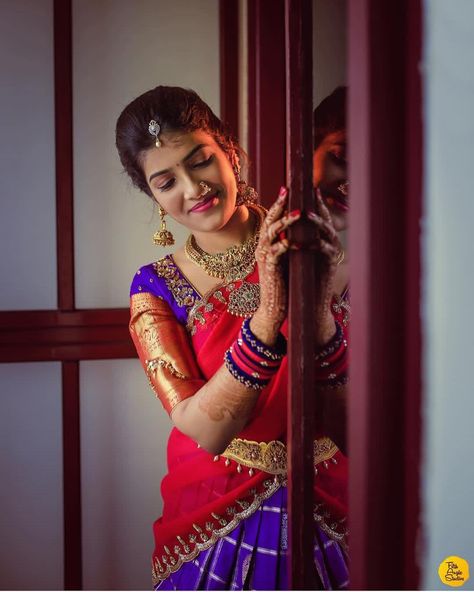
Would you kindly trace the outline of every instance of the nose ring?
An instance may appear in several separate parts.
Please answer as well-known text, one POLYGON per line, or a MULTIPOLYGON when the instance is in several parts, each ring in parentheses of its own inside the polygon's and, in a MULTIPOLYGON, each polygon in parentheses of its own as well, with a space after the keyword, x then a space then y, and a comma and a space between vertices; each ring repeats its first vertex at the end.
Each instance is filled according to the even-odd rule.
POLYGON ((200 184, 199 185, 202 189, 202 191, 199 197, 203 197, 208 194, 211 190, 211 188, 206 182, 202 181, 198 183, 200 184))

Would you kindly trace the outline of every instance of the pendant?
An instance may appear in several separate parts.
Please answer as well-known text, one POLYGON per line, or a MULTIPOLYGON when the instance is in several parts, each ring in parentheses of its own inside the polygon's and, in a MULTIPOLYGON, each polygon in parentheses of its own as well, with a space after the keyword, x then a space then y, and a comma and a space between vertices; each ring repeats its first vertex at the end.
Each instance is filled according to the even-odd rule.
POLYGON ((228 312, 236 316, 249 317, 253 315, 260 305, 260 285, 244 281, 240 287, 230 293, 227 308, 228 312))

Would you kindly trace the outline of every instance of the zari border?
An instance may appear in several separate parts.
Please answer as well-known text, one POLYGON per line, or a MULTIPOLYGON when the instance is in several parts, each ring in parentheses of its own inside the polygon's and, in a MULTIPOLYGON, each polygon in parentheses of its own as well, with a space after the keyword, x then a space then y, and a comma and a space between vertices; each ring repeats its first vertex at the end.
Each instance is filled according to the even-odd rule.
POLYGON ((339 544, 346 553, 348 552, 348 538, 349 530, 344 526, 347 520, 346 518, 336 521, 332 521, 330 524, 325 520, 331 517, 328 511, 324 511, 324 504, 316 504, 313 515, 314 520, 321 529, 333 540, 339 544))
POLYGON ((158 277, 163 278, 176 303, 180 307, 186 307, 187 312, 200 299, 197 295, 197 292, 189 282, 180 272, 170 255, 167 255, 153 263, 153 267, 158 277))
MULTIPOLYGON (((185 552, 183 554, 179 545, 174 545, 173 554, 166 545, 162 546, 166 554, 162 556, 162 561, 157 557, 152 558, 152 577, 153 587, 180 569, 183 564, 192 560, 202 551, 206 550, 228 534, 243 520, 251 516, 260 506, 262 502, 270 497, 281 487, 287 485, 286 476, 275 475, 273 479, 268 479, 263 482, 264 490, 259 494, 255 493, 254 501, 250 502, 236 500, 236 504, 241 505, 242 511, 236 513, 234 507, 228 508, 227 513, 233 514, 233 519, 229 522, 215 514, 211 514, 212 518, 218 521, 223 527, 219 529, 213 529, 213 522, 206 522, 206 530, 212 534, 208 535, 198 526, 193 524, 195 531, 188 535, 189 542, 195 545, 193 549, 184 541, 182 536, 175 537, 185 552), (197 536, 201 537, 201 542, 197 542, 197 536)), ((324 504, 317 504, 314 509, 313 518, 317 525, 333 540, 339 544, 344 551, 348 553, 348 530, 345 526, 346 519, 328 522, 331 517, 330 513, 324 510, 324 504)))
MULTIPOLYGON (((180 545, 175 545, 173 554, 166 545, 164 548, 166 555, 162 556, 161 562, 158 557, 154 557, 152 561, 152 572, 153 586, 155 586, 161 581, 167 578, 170 574, 175 572, 186 562, 193 560, 200 552, 209 548, 215 544, 218 540, 231 532, 240 522, 253 514, 260 506, 262 502, 270 497, 282 486, 286 485, 286 478, 277 475, 272 479, 268 479, 263 482, 264 490, 260 494, 255 493, 255 496, 252 502, 242 502, 243 508, 241 512, 235 512, 231 521, 229 522, 222 520, 226 524, 220 529, 212 529, 210 535, 206 535, 197 525, 193 525, 197 533, 198 532, 202 542, 194 542, 197 537, 196 533, 189 534, 187 538, 196 545, 191 552, 186 551, 191 548, 185 542, 181 536, 176 537, 186 553, 181 553, 180 545)), ((236 500, 237 505, 240 502, 236 500)))

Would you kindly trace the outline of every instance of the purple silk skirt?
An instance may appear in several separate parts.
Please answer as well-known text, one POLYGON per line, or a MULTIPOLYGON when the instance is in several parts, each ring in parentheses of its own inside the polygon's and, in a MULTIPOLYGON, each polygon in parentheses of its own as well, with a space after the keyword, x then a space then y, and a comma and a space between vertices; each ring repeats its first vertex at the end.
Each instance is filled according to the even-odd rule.
MULTIPOLYGON (((157 585, 154 590, 287 590, 287 489, 282 487, 263 503, 258 510, 248 518, 244 520, 229 534, 216 542, 211 548, 203 551, 193 560, 183 564, 181 568, 157 585)), ((314 560, 317 574, 320 580, 320 587, 327 590, 348 588, 348 557, 339 544, 331 539, 315 523, 314 560)))

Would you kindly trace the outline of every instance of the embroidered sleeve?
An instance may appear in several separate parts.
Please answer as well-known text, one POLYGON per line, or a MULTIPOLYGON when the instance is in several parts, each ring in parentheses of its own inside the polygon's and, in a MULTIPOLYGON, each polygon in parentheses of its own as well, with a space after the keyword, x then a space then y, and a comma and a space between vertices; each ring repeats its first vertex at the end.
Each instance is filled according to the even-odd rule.
POLYGON ((142 364, 154 391, 168 413, 181 401, 195 394, 204 384, 185 327, 177 321, 168 303, 162 299, 148 292, 132 294, 131 299, 131 309, 130 332, 142 364))

